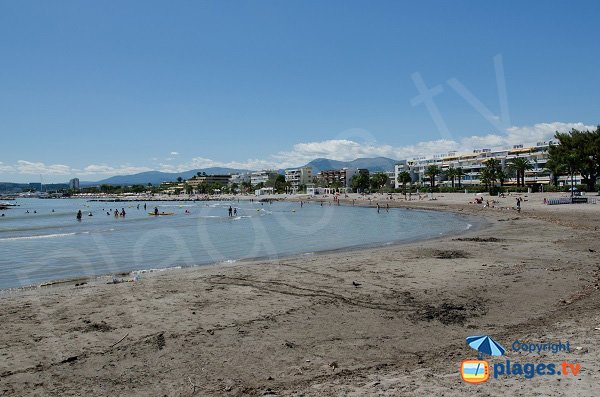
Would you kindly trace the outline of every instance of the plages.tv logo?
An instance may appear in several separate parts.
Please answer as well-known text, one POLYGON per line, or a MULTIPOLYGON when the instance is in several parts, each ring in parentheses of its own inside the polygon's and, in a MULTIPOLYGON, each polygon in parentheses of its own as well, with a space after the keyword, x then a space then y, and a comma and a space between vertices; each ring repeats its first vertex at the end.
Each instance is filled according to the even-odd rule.
POLYGON ((461 364, 461 374, 462 380, 468 383, 477 384, 485 382, 490 378, 490 369, 488 361, 482 359, 482 355, 498 356, 502 356, 506 350, 506 349, 493 339, 490 336, 471 336, 466 338, 467 344, 472 348, 478 351, 478 360, 464 360, 461 364))
MULTIPOLYGON (((509 357, 503 361, 496 360, 492 365, 482 356, 505 356, 506 349, 496 341, 488 336, 471 336, 466 338, 467 344, 478 352, 478 360, 468 359, 461 362, 461 377, 464 382, 475 384, 486 382, 493 376, 494 379, 508 377, 522 377, 526 379, 531 379, 536 376, 578 376, 582 368, 580 363, 563 360, 559 362, 533 362, 529 360, 523 363, 509 357)), ((542 352, 546 354, 571 353, 570 342, 563 343, 562 341, 533 343, 516 340, 512 345, 513 353, 541 354, 542 352)))

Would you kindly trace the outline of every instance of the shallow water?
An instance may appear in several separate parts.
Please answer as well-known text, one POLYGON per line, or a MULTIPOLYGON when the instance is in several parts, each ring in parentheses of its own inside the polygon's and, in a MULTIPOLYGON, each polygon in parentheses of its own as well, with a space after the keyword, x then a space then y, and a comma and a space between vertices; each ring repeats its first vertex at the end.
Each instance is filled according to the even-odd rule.
POLYGON ((91 202, 75 199, 54 200, 22 199, 15 202, 21 206, 2 212, 6 215, 0 218, 0 289, 36 284, 46 281, 137 270, 199 265, 262 257, 273 258, 367 245, 420 240, 463 231, 471 227, 474 220, 449 213, 401 209, 378 210, 370 208, 329 205, 289 203, 262 204, 257 202, 147 202, 147 211, 143 210, 144 203, 121 203, 91 202), (156 205, 160 211, 176 213, 175 215, 156 217, 147 215, 156 205), (126 218, 114 218, 114 210, 125 207, 126 218), (229 205, 238 208, 237 216, 228 217, 229 205), (84 218, 79 223, 75 216, 80 208, 84 218))

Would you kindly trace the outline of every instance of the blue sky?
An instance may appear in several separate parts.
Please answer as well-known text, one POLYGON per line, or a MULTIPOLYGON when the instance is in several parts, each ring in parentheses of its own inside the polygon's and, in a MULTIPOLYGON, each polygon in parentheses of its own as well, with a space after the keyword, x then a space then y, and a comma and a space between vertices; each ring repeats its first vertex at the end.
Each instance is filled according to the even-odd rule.
POLYGON ((398 158, 485 146, 500 146, 549 138, 554 130, 599 124, 600 61, 598 19, 600 1, 555 2, 407 1, 161 1, 0 1, 0 130, 3 142, 0 151, 0 181, 38 181, 64 181, 74 176, 87 180, 150 169, 173 171, 217 165, 255 168, 299 166, 320 155, 340 159, 380 155, 398 158), (418 78, 435 91, 434 109, 419 101, 418 78))

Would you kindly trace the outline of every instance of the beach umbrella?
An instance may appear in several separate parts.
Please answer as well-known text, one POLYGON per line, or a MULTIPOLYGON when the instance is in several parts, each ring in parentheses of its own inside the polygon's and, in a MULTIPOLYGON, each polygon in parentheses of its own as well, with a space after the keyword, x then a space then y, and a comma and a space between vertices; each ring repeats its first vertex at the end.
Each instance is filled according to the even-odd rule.
POLYGON ((467 344, 472 348, 480 352, 481 353, 493 356, 502 356, 506 350, 505 348, 489 336, 471 336, 466 338, 467 344))

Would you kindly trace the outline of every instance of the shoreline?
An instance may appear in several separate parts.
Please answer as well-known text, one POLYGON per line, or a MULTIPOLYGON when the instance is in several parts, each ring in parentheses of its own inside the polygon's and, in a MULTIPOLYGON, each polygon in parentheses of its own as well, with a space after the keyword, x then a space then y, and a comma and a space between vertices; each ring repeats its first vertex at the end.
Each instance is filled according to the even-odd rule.
MULTIPOLYGON (((164 268, 138 268, 111 273, 96 274, 85 276, 77 276, 70 278, 45 280, 39 283, 17 287, 0 288, 0 300, 5 293, 17 293, 22 290, 33 290, 41 288, 49 288, 74 285, 82 282, 87 283, 104 282, 114 276, 119 277, 124 277, 134 274, 140 274, 159 273, 167 271, 175 271, 185 269, 197 269, 210 267, 229 266, 235 264, 249 264, 260 261, 274 262, 272 261, 298 259, 306 256, 334 254, 344 252, 360 251, 391 246, 398 246, 434 240, 452 236, 458 236, 485 228, 489 223, 483 218, 465 214, 455 211, 448 211, 437 209, 415 209, 424 212, 451 212, 473 222, 467 229, 428 238, 399 240, 392 240, 380 243, 370 243, 303 253, 287 254, 275 257, 258 257, 237 259, 220 262, 213 262, 175 265, 164 268)), ((412 209, 403 207, 389 207, 391 208, 412 209)), ((344 202, 343 206, 352 206, 344 202)))
POLYGON ((521 214, 466 204, 463 196, 449 196, 416 205, 447 209, 474 216, 483 216, 489 223, 485 228, 460 236, 446 236, 427 241, 344 252, 185 269, 146 276, 139 283, 105 284, 39 289, 4 295, 0 318, 6 328, 0 339, 5 360, 0 363, 1 388, 8 395, 38 394, 59 395, 67 394, 157 396, 192 395, 192 382, 197 395, 279 395, 283 396, 394 395, 460 395, 480 393, 493 396, 516 395, 594 395, 600 376, 596 368, 600 360, 599 313, 600 254, 595 250, 600 236, 600 206, 544 208, 537 196, 526 201, 521 214), (458 369, 461 361, 478 357, 464 342, 468 335, 490 335, 507 347, 506 359, 519 363, 576 362, 582 366, 579 377, 502 377, 478 386, 462 383, 458 369), (557 340, 571 341, 571 353, 531 355, 509 351, 515 339, 537 342, 557 340))

